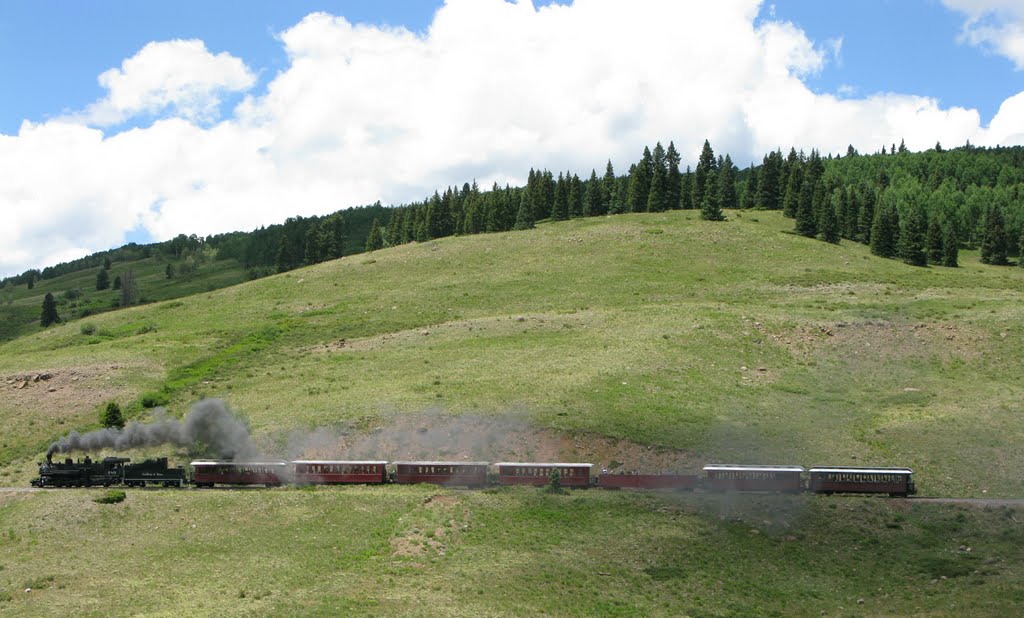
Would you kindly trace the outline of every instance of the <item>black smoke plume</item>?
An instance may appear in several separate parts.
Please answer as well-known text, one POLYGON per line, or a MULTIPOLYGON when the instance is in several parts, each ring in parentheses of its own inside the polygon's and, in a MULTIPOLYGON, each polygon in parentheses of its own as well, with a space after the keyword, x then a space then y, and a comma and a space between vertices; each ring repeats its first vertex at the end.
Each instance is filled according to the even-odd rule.
POLYGON ((51 444, 47 452, 48 461, 56 452, 85 451, 96 451, 102 449, 123 450, 135 448, 168 444, 183 447, 205 447, 211 455, 222 459, 241 460, 254 458, 260 454, 252 442, 248 427, 243 421, 234 415, 221 399, 204 399, 195 404, 185 418, 180 420, 167 417, 162 409, 157 409, 151 422, 146 423, 130 422, 122 429, 109 428, 80 434, 74 431, 65 437, 51 444))

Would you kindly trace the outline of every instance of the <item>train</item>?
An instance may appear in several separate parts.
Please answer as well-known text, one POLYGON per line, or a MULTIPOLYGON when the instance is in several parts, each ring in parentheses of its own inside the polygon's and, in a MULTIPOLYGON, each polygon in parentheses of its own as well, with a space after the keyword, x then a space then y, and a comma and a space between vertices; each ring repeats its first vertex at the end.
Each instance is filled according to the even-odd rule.
POLYGON ((592 463, 443 461, 330 460, 192 461, 188 469, 169 466, 167 458, 151 459, 135 464, 128 458, 108 457, 95 462, 87 456, 77 462, 69 458, 57 463, 39 463, 39 477, 30 482, 37 487, 147 486, 182 487, 189 485, 199 488, 298 485, 406 484, 427 483, 441 486, 477 488, 514 485, 547 486, 556 478, 562 488, 581 488, 737 492, 840 494, 884 494, 896 497, 906 497, 917 493, 912 469, 900 467, 869 467, 821 466, 808 469, 798 465, 707 464, 699 473, 644 474, 601 471, 594 475, 592 463))
POLYGON ((167 458, 149 459, 134 465, 129 458, 109 457, 95 461, 87 456, 77 462, 70 458, 55 463, 49 460, 39 463, 39 477, 31 481, 32 485, 38 487, 74 487, 111 486, 144 487, 148 484, 169 487, 183 487, 188 483, 185 471, 182 467, 170 467, 167 458))

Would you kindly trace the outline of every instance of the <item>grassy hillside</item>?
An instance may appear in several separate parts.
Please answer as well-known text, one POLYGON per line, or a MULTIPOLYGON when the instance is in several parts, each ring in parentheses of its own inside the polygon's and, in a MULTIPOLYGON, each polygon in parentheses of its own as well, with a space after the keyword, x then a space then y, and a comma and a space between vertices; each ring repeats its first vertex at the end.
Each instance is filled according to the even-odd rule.
MULTIPOLYGON (((71 321, 119 307, 120 292, 110 288, 100 291, 96 291, 96 280, 101 267, 85 269, 50 279, 36 281, 31 290, 24 284, 16 285, 10 283, 0 291, 0 342, 40 332, 40 316, 45 293, 52 293, 58 304, 58 311, 63 320, 71 321)), ((112 286, 115 276, 122 276, 130 268, 134 275, 138 292, 137 300, 144 303, 176 298, 237 284, 246 279, 244 268, 236 260, 208 261, 199 265, 194 272, 167 278, 165 273, 168 263, 179 273, 183 260, 146 258, 137 260, 114 262, 109 272, 109 281, 112 286)))
POLYGON ((934 615, 1006 616, 1016 614, 1022 602, 1020 546, 1024 539, 1019 513, 1009 509, 976 510, 953 506, 853 498, 679 495, 578 491, 566 496, 547 495, 531 488, 478 491, 444 491, 422 487, 247 491, 129 490, 127 501, 112 506, 92 503, 98 491, 56 491, 30 495, 0 494, 0 613, 19 616, 204 615, 508 616, 512 615, 701 616, 934 615))
MULTIPOLYGON (((15 380, 0 404, 0 419, 9 430, 0 446, 0 458, 22 471, 49 441, 72 428, 88 428, 102 400, 137 401, 141 393, 158 392, 179 413, 200 396, 225 396, 268 444, 283 444, 292 430, 332 425, 341 434, 391 425, 396 414, 436 409, 447 415, 506 416, 569 438, 563 456, 603 462, 597 439, 662 447, 688 468, 705 461, 908 465, 918 470, 923 493, 1011 497, 1024 494, 1020 445, 1022 269, 980 266, 972 254, 962 256, 963 268, 916 268, 874 257, 857 244, 830 245, 793 235, 778 213, 735 213, 730 221, 716 225, 679 211, 566 222, 527 232, 454 238, 378 251, 187 298, 95 316, 96 335, 84 335, 75 323, 0 345, 0 377, 49 372, 55 377, 19 388, 15 380)), ((503 444, 461 444, 455 439, 445 450, 500 457, 503 444)))
MULTIPOLYGON (((859 244, 830 245, 789 234, 791 222, 774 213, 732 213, 729 223, 701 223, 694 213, 674 212, 571 221, 524 232, 463 237, 397 247, 179 299, 89 317, 94 334, 70 323, 0 345, 0 486, 26 484, 46 444, 70 430, 95 427, 98 405, 113 399, 144 418, 142 403, 165 401, 176 415, 202 396, 223 396, 249 423, 267 452, 322 456, 585 460, 602 467, 693 470, 705 462, 911 465, 923 494, 1004 497, 1024 496, 1020 383, 1024 269, 981 266, 973 253, 961 254, 962 268, 915 268, 873 257, 859 244)), ((14 615, 539 615, 625 615, 1012 614, 1020 604, 1022 514, 1013 507, 973 508, 864 498, 684 495, 589 491, 554 497, 531 489, 461 492, 425 487, 261 491, 129 491, 126 503, 98 506, 91 491, 0 492, 0 611, 14 615)))

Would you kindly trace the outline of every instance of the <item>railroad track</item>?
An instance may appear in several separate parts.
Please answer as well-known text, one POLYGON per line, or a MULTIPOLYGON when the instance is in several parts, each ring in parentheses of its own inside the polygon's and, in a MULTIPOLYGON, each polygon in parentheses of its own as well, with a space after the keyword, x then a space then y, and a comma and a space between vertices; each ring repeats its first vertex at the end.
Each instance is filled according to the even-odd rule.
MULTIPOLYGON (((884 499, 895 500, 903 500, 916 503, 954 504, 970 506, 1011 507, 1024 507, 1024 499, 990 498, 968 498, 950 497, 916 496, 905 498, 892 498, 885 496, 880 496, 884 499)), ((42 488, 18 486, 16 487, 0 487, 0 493, 31 493, 72 489, 98 489, 97 487, 89 488, 42 488)), ((201 491, 258 491, 264 489, 263 487, 225 487, 205 488, 201 491)), ((131 488, 131 491, 159 491, 172 488, 155 487, 148 487, 144 488, 131 488)), ((830 499, 849 497, 864 497, 864 494, 854 494, 842 495, 838 494, 830 497, 830 499)), ((182 489, 199 490, 191 486, 184 488, 173 488, 176 492, 182 489)))

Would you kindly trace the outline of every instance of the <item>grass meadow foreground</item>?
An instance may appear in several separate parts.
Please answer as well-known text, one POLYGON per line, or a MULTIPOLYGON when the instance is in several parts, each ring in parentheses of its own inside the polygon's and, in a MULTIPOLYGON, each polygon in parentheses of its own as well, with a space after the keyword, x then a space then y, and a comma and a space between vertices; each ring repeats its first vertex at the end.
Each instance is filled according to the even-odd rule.
MULTIPOLYGON (((627 469, 695 471, 706 462, 912 466, 923 495, 998 498, 1023 497, 1024 269, 981 265, 973 251, 961 252, 961 268, 918 268, 879 258, 853 242, 833 245, 793 235, 791 221, 774 212, 733 212, 726 223, 700 222, 692 211, 568 221, 522 232, 453 238, 380 250, 222 289, 86 318, 25 336, 0 345, 0 486, 26 486, 48 444, 69 431, 96 428, 99 408, 113 400, 141 421, 159 404, 178 417, 203 396, 223 397, 246 421, 268 455, 395 459, 574 460, 627 469), (318 438, 301 449, 294 449, 296 432, 318 438)), ((0 496, 0 611, 20 615, 317 615, 749 615, 888 614, 1009 615, 1022 601, 1023 514, 1003 507, 984 509, 883 499, 639 494, 586 491, 556 497, 529 490, 466 492, 390 487, 267 491, 129 491, 124 503, 97 505, 92 491, 9 493, 0 496)), ((128 456, 170 455, 180 463, 195 453, 160 447, 128 456)))
POLYGON ((662 495, 591 490, 551 496, 534 489, 454 491, 423 486, 300 490, 210 491, 129 490, 125 502, 103 505, 93 501, 102 491, 63 491, 0 495, 0 609, 5 615, 150 616, 341 615, 501 616, 506 615, 773 615, 778 616, 911 614, 1008 616, 1024 603, 1021 511, 1003 507, 983 509, 882 499, 774 496, 662 495))

